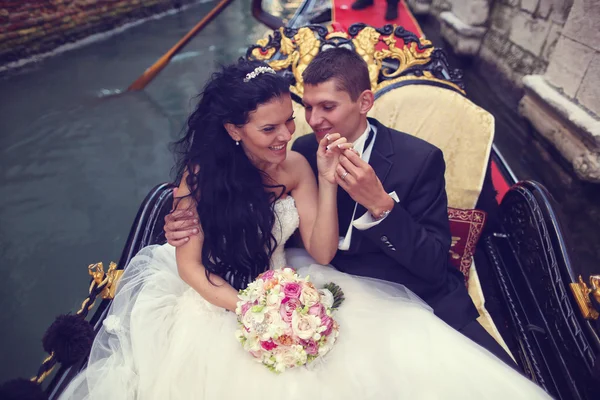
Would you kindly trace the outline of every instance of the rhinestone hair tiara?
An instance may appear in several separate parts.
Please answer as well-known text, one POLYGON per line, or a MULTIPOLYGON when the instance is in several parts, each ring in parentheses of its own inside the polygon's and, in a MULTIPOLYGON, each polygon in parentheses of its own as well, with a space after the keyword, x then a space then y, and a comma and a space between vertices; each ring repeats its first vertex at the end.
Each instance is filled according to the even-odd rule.
POLYGON ((243 81, 248 82, 252 79, 257 77, 257 76, 261 74, 266 73, 276 74, 276 73, 272 68, 263 66, 258 66, 260 67, 257 67, 251 72, 247 74, 243 81))

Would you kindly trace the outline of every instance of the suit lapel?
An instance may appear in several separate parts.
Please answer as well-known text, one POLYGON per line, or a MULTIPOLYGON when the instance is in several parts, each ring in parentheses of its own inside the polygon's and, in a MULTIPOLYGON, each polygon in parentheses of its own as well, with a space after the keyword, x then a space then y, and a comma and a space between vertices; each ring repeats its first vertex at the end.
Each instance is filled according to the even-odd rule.
POLYGON ((369 161, 369 163, 382 183, 384 183, 394 163, 390 160, 394 153, 393 143, 391 136, 391 132, 388 128, 381 124, 376 120, 370 119, 371 124, 377 127, 377 133, 371 155, 369 161))

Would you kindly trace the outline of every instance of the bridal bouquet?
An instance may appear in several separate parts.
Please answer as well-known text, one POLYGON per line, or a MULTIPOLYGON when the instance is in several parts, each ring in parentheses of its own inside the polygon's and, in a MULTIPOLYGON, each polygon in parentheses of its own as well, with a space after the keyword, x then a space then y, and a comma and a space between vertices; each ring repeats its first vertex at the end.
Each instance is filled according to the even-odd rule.
POLYGON ((240 291, 236 312, 240 327, 236 332, 236 337, 248 352, 273 372, 280 373, 287 369, 308 364, 319 356, 323 356, 331 350, 339 333, 339 326, 332 317, 332 310, 338 307, 343 300, 343 292, 332 282, 319 290, 306 278, 300 278, 292 267, 278 270, 270 270, 262 274, 244 290, 240 291))

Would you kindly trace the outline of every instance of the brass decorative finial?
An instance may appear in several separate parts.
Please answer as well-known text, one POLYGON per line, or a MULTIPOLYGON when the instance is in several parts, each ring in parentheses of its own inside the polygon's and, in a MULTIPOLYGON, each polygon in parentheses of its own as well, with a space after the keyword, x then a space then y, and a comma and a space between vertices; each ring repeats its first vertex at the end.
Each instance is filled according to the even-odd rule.
POLYGON ((600 303, 600 275, 596 275, 590 276, 589 280, 591 288, 586 284, 580 274, 578 283, 571 283, 570 287, 584 319, 596 320, 600 317, 600 313, 592 303, 591 298, 592 296, 596 302, 600 303))

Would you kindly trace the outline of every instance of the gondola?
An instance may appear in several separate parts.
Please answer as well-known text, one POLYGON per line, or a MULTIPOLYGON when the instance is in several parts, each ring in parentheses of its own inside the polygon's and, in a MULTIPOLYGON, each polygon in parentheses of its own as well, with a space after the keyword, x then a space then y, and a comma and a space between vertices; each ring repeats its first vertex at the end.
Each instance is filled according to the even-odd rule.
MULTIPOLYGON (((287 19, 269 12, 266 1, 252 0, 252 15, 273 30, 267 37, 248 47, 245 57, 267 61, 278 73, 289 77, 297 115, 303 115, 301 71, 317 53, 331 47, 344 46, 357 52, 368 62, 372 86, 376 99, 371 115, 386 125, 428 140, 443 150, 447 166, 446 177, 452 237, 451 260, 465 275, 465 283, 480 313, 479 321, 511 355, 525 375, 557 399, 598 399, 600 389, 600 276, 579 276, 570 258, 568 239, 552 196, 544 186, 534 181, 518 181, 493 141, 495 132, 493 115, 469 101, 463 84, 461 72, 450 65, 444 52, 425 38, 417 21, 404 1, 400 0, 398 21, 384 23, 382 7, 359 12, 350 9, 351 0, 320 1, 306 0, 296 3, 287 19), (328 21, 312 24, 315 19, 328 21)), ((88 341, 101 327, 122 271, 132 257, 144 246, 165 243, 163 228, 164 218, 171 208, 173 183, 163 183, 151 190, 140 206, 119 261, 104 271, 102 264, 89 265, 91 280, 88 295, 74 319, 84 320, 89 315, 88 341), (89 312, 94 301, 99 303, 89 312)), ((50 354, 32 381, 39 384, 49 375, 44 385, 45 396, 56 399, 73 377, 86 365, 85 353, 67 360, 55 343, 58 320, 44 337, 44 347, 50 354)), ((296 137, 309 133, 311 128, 299 117, 296 137)))

